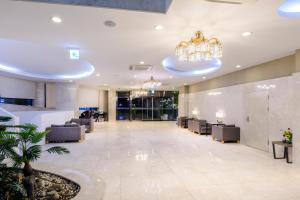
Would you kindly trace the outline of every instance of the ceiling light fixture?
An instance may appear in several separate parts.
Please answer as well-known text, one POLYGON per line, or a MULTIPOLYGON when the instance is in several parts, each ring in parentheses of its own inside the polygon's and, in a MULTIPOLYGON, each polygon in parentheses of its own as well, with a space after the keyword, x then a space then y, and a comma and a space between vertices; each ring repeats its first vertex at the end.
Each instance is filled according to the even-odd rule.
POLYGON ((114 21, 110 20, 106 20, 105 22, 104 20, 104 25, 108 27, 112 28, 116 26, 116 23, 114 21))
POLYGON ((70 49, 69 51, 69 55, 71 60, 79 60, 80 56, 80 53, 78 49, 70 49))
POLYGON ((241 66, 239 65, 237 65, 236 68, 241 68, 241 66))
POLYGON ((50 19, 55 23, 61 23, 62 21, 63 20, 59 17, 55 16, 50 19))
POLYGON ((155 25, 155 30, 159 31, 164 29, 165 28, 161 25, 157 25, 156 27, 155 25))
POLYGON ((100 74, 98 73, 95 75, 98 77, 100 77, 100 74))
POLYGON ((252 32, 246 32, 242 33, 243 38, 244 37, 247 37, 252 35, 252 32))
POLYGON ((204 76, 201 78, 206 79, 206 77, 204 76))
POLYGON ((298 0, 285 0, 285 1, 278 9, 279 16, 280 15, 286 17, 299 17, 300 15, 300 1, 298 0))
POLYGON ((161 86, 162 84, 159 80, 155 80, 152 75, 150 78, 150 80, 145 81, 143 85, 144 88, 151 90, 153 90, 161 86))
POLYGON ((216 38, 206 39, 203 34, 202 32, 198 31, 194 34, 196 35, 190 39, 192 40, 186 41, 182 41, 177 44, 175 51, 176 49, 176 54, 178 57, 179 61, 183 61, 198 62, 202 60, 210 60, 214 58, 221 58, 222 56, 222 45, 220 41, 216 38))
POLYGON ((146 63, 144 61, 140 61, 141 66, 142 65, 146 63))

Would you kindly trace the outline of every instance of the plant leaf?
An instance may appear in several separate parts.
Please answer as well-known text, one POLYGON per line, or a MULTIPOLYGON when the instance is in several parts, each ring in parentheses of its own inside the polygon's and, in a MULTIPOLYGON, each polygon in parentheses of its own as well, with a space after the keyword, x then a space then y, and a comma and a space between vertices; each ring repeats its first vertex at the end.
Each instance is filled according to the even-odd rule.
POLYGON ((47 152, 51 154, 54 153, 59 155, 66 154, 70 153, 70 152, 67 148, 59 146, 56 146, 52 147, 46 150, 47 152))
POLYGON ((39 142, 45 137, 47 133, 45 132, 36 132, 33 136, 32 134, 31 141, 34 145, 35 144, 39 142))
POLYGON ((30 147, 24 152, 23 158, 24 156, 25 158, 24 162, 25 161, 35 161, 39 158, 40 158, 42 152, 42 148, 41 145, 34 145, 30 147))

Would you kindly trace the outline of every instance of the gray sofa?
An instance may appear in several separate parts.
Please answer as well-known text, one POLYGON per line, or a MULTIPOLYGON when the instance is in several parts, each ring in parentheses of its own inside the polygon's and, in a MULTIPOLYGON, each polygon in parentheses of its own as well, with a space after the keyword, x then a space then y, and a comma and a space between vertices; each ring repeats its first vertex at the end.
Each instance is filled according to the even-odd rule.
POLYGON ((84 126, 80 126, 76 124, 71 124, 73 125, 52 125, 52 126, 47 128, 46 131, 50 132, 46 135, 46 143, 57 142, 66 142, 81 141, 85 139, 85 128, 84 126))
POLYGON ((186 117, 178 117, 177 121, 177 125, 182 128, 188 128, 188 119, 190 118, 186 117))
POLYGON ((239 143, 240 141, 240 128, 235 126, 236 125, 215 125, 213 126, 212 127, 212 136, 213 140, 215 140, 219 141, 223 143, 228 142, 234 142, 232 141, 239 143))
POLYGON ((92 118, 88 119, 81 118, 79 119, 73 118, 68 122, 66 122, 66 124, 75 123, 81 126, 83 126, 81 125, 85 126, 85 132, 88 133, 93 132, 94 130, 94 120, 92 118))
POLYGON ((189 119, 188 122, 188 130, 189 130, 196 133, 201 134, 207 134, 205 135, 211 134, 211 125, 205 120, 193 119, 189 119))

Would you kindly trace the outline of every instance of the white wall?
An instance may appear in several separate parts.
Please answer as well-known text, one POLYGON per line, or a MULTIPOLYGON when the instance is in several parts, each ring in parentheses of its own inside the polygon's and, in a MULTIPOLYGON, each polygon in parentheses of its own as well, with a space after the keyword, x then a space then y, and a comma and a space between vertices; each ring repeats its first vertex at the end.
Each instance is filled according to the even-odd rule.
MULTIPOLYGON (((298 93, 297 102, 300 102, 300 97, 299 93, 300 89, 299 82, 297 86, 293 77, 285 77, 281 78, 244 84, 238 85, 217 89, 192 93, 189 94, 189 115, 192 116, 198 112, 198 117, 214 123, 216 122, 216 112, 220 111, 225 113, 223 123, 230 124, 235 124, 241 128, 241 143, 247 144, 249 138, 256 140, 261 139, 252 137, 258 137, 251 134, 247 129, 246 119, 249 111, 250 110, 245 108, 250 105, 246 105, 250 94, 253 93, 259 94, 262 90, 256 87, 259 85, 276 85, 276 88, 268 90, 269 100, 265 99, 263 95, 256 95, 261 98, 261 102, 267 101, 269 106, 269 110, 267 118, 269 120, 262 123, 262 124, 267 126, 269 140, 282 140, 282 131, 292 127, 296 135, 299 131, 300 114, 293 115, 295 112, 299 113, 299 103, 292 103, 291 100, 295 99, 294 94, 298 93), (208 95, 213 92, 220 92, 220 95, 208 95), (297 120, 297 123, 291 123, 297 120)), ((262 131, 263 127, 257 126, 256 132, 262 131)), ((295 145, 297 142, 297 135, 295 137, 295 145)), ((261 120, 266 119, 262 115, 261 120)), ((253 111, 257 108, 253 107, 253 111)))
POLYGON ((32 123, 38 126, 38 130, 40 131, 44 131, 45 129, 53 124, 59 124, 57 125, 63 124, 67 121, 74 117, 74 111, 25 111, 21 112, 13 112, 11 113, 19 118, 19 120, 20 124, 31 123, 32 123))
POLYGON ((78 89, 78 94, 77 92, 78 100, 78 107, 98 107, 99 105, 99 89, 87 87, 81 86, 78 89))
POLYGON ((32 81, 25 80, 14 78, 0 76, 0 95, 1 97, 14 98, 36 99, 36 83, 32 81))

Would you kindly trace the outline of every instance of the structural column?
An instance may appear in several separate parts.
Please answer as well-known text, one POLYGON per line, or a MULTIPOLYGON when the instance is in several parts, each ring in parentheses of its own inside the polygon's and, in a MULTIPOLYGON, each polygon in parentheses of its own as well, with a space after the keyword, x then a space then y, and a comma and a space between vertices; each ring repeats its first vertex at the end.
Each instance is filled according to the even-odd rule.
POLYGON ((108 93, 108 117, 109 121, 116 121, 116 100, 117 102, 116 90, 109 90, 108 93))
POLYGON ((56 83, 56 109, 61 110, 77 110, 77 85, 73 83, 56 83))
POLYGON ((45 83, 43 82, 39 82, 37 83, 36 84, 36 97, 34 101, 34 106, 40 108, 45 108, 45 83))
POLYGON ((178 115, 179 117, 184 116, 189 116, 189 86, 185 86, 179 89, 179 103, 178 108, 179 106, 178 115))

